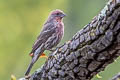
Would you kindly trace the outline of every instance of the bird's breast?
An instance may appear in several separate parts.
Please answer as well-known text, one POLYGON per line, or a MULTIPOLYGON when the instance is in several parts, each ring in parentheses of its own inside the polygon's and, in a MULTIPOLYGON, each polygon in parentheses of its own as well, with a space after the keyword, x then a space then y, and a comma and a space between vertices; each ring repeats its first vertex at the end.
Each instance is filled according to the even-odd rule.
POLYGON ((57 30, 56 30, 59 36, 60 34, 61 38, 64 34, 64 26, 63 22, 59 22, 57 25, 57 30))

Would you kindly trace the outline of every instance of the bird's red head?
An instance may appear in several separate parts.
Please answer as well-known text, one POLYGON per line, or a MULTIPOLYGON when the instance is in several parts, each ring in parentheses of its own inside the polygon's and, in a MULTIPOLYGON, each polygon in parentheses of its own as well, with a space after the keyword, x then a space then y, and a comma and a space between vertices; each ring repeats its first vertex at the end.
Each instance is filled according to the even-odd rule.
POLYGON ((64 17, 66 16, 64 12, 58 9, 56 10, 54 10, 50 13, 49 20, 54 19, 59 20, 59 21, 64 17))
POLYGON ((61 17, 62 18, 66 16, 64 12, 58 9, 53 11, 52 10, 51 15, 52 15, 56 17, 61 17))

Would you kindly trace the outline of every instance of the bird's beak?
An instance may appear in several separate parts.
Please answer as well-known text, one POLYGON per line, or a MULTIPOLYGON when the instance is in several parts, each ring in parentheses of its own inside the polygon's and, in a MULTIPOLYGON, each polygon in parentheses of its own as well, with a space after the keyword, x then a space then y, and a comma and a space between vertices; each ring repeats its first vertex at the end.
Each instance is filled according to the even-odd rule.
POLYGON ((62 14, 61 17, 65 17, 66 15, 67 14, 62 14))

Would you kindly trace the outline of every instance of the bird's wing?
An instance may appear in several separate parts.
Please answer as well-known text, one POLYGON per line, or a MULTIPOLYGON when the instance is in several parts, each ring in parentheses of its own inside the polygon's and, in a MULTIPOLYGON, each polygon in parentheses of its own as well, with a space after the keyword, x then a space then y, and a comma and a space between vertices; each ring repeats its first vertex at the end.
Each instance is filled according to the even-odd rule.
POLYGON ((55 28, 54 24, 48 23, 46 24, 45 24, 40 34, 37 38, 37 39, 34 44, 32 48, 32 50, 30 54, 35 52, 36 49, 40 47, 40 45, 44 44, 53 33, 55 33, 56 29, 55 31, 56 26, 55 28))

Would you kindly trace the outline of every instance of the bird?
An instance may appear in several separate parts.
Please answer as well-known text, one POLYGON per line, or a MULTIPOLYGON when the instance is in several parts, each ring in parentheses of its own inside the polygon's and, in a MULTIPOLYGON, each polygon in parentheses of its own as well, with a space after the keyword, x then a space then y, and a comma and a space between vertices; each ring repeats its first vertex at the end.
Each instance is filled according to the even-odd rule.
POLYGON ((25 71, 25 76, 28 76, 32 68, 32 67, 38 59, 39 57, 43 55, 43 56, 45 55, 44 52, 46 50, 53 51, 53 47, 54 49, 60 42, 64 35, 64 26, 63 19, 66 15, 62 10, 58 9, 51 11, 48 17, 48 18, 44 24, 40 33, 32 47, 32 49, 30 53, 30 54, 32 57, 32 59, 28 67, 26 73, 25 71))

